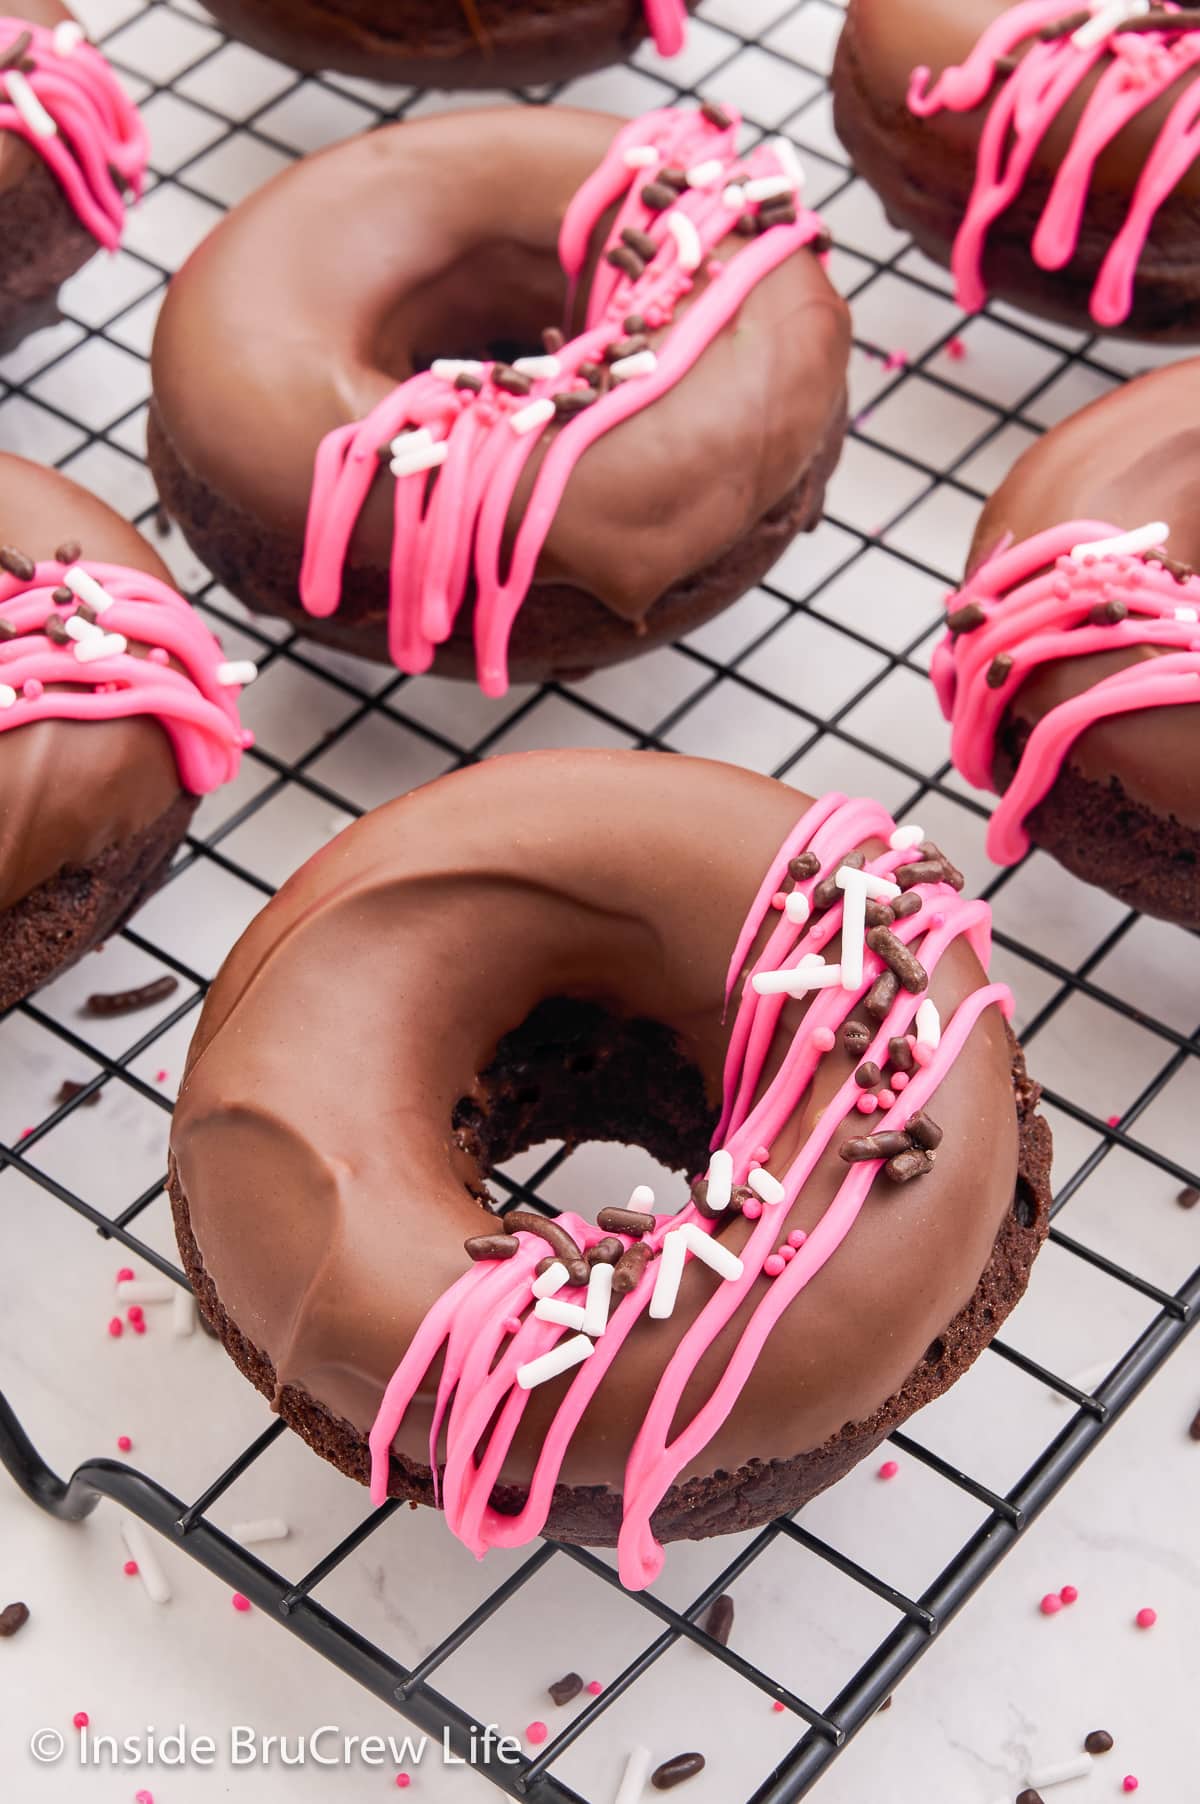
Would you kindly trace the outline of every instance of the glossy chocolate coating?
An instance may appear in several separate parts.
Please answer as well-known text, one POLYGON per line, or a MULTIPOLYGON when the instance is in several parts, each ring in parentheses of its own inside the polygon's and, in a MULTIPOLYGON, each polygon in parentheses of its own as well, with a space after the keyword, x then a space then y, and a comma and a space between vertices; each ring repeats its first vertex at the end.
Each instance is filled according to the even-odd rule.
MULTIPOLYGON (((732 766, 653 753, 574 751, 504 756, 446 777, 366 816, 302 867, 250 927, 215 980, 196 1034, 172 1130, 175 1188, 224 1312, 274 1369, 277 1387, 299 1386, 362 1434, 370 1428, 385 1385, 426 1311, 466 1268, 463 1240, 495 1224, 472 1194, 480 1173, 450 1126, 457 1101, 473 1094, 501 1039, 547 997, 576 996, 670 1027, 716 1104, 729 1025, 721 1021, 727 961, 764 870, 807 802, 791 788, 732 766)), ((781 1321, 737 1405, 691 1471, 706 1474, 815 1449, 892 1397, 975 1290, 1015 1196, 1017 1133, 1008 1036, 999 1010, 987 1009, 937 1094, 936 1117, 946 1133, 934 1171, 909 1186, 878 1181, 848 1240, 781 1321)), ((626 1455, 664 1366, 712 1288, 700 1270, 688 1269, 673 1319, 639 1324, 597 1393, 563 1467, 566 1484, 621 1487, 626 1455)), ((777 1139, 770 1165, 788 1165, 848 1069, 838 1048, 777 1139)), ((555 1383, 533 1392, 504 1479, 523 1482, 562 1389, 555 1383)), ((935 971, 930 989, 944 1016, 983 981, 975 956, 960 940, 935 971)), ((831 1146, 788 1221, 812 1229, 847 1169, 831 1146)), ((746 1319, 740 1313, 699 1363, 689 1403, 710 1389, 746 1319)), ((414 1462, 428 1460, 428 1397, 412 1408, 396 1444, 414 1462)), ((768 1068, 772 1070, 800 1014, 789 1004, 768 1068)), ((736 1250, 750 1226, 738 1219, 721 1236, 736 1250)))
MULTIPOLYGON (((158 720, 136 716, 125 720, 43 721, 0 729, 0 908, 8 907, 66 865, 85 865, 110 846, 151 825, 181 792, 174 752, 158 720)), ((36 560, 52 558, 61 543, 77 541, 85 559, 123 564, 171 582, 168 570, 140 534, 103 502, 56 471, 0 453, 0 544, 13 545, 36 560)))

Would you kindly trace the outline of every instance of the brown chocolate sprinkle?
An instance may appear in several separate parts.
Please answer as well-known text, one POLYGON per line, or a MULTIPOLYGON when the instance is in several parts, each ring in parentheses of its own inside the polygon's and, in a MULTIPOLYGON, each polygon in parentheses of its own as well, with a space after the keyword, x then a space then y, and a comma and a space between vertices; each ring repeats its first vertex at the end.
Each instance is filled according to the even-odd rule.
POLYGON ((887 1177, 897 1183, 905 1183, 932 1170, 933 1162, 929 1153, 919 1148, 912 1148, 889 1159, 884 1169, 887 1177))
POLYGON ((678 166, 666 166, 659 173, 659 179, 677 193, 684 193, 688 187, 688 176, 686 170, 678 166))
POLYGON ((605 362, 609 364, 620 361, 626 357, 651 349, 649 339, 643 336, 636 336, 616 341, 607 347, 603 354, 605 362))
POLYGON ((651 1775, 650 1782, 653 1788, 661 1791, 671 1789, 703 1771, 706 1764, 705 1757, 698 1752, 687 1752, 675 1756, 662 1763, 651 1775))
POLYGON ((582 362, 578 368, 578 375, 587 382, 594 385, 600 380, 605 373, 603 366, 594 362, 582 362))
POLYGON ((899 989, 898 978, 889 970, 880 974, 865 998, 864 1006, 869 1014, 878 1021, 884 1020, 892 1007, 899 989))
POLYGON ((70 638, 61 619, 56 615, 51 614, 47 618, 43 627, 44 634, 53 643, 60 646, 65 646, 71 643, 70 638))
POLYGON ((481 377, 471 372, 459 372, 456 376, 454 382, 455 389, 466 392, 481 393, 484 385, 481 377))
POLYGON ((920 850, 924 856, 937 861, 941 867, 942 881, 960 893, 966 884, 963 874, 934 842, 927 840, 921 843, 920 850))
POLYGON ((927 858, 899 867, 894 874, 895 880, 904 891, 922 883, 934 883, 942 880, 942 865, 934 859, 927 858))
POLYGON ((97 621, 97 616, 95 611, 88 603, 80 602, 76 608, 74 617, 80 618, 93 626, 97 621))
POLYGON ((659 180, 648 183, 640 190, 640 198, 647 207, 654 211, 661 211, 672 206, 677 199, 676 190, 659 180))
POLYGON ((1190 1185, 1181 1189, 1178 1193, 1176 1199, 1179 1206, 1185 1209, 1193 1209, 1200 1200, 1200 1189, 1190 1185))
POLYGON ((625 1250, 614 1271, 612 1290, 614 1295, 621 1296, 629 1293, 636 1287, 652 1257, 652 1249, 643 1241, 625 1250))
POLYGON ((584 1688, 584 1681, 577 1672, 570 1672, 548 1686, 548 1693, 554 1703, 559 1706, 564 1706, 580 1695, 584 1688))
POLYGON ((710 101, 703 101, 700 107, 700 113, 707 121, 720 129, 728 129, 733 123, 732 118, 724 108, 718 104, 710 101))
POLYGON ((789 862, 788 871, 793 880, 797 882, 806 880, 816 875, 820 869, 820 861, 817 855, 809 850, 792 858, 789 862))
POLYGON ((33 579, 36 567, 33 561, 23 552, 11 546, 0 546, 0 567, 20 581, 28 582, 33 579))
POLYGON ((512 1258, 519 1250, 519 1242, 513 1234, 495 1233, 468 1238, 464 1243, 467 1254, 474 1261, 497 1260, 506 1260, 512 1258))
MULTIPOLYGON (((72 1080, 65 1080, 61 1085, 56 1097, 56 1102, 61 1105, 71 1102, 87 1088, 86 1084, 72 1080)), ((99 1102, 101 1093, 98 1088, 91 1091, 84 1099, 82 1106, 93 1106, 99 1102)))
POLYGON ((882 1072, 878 1064, 872 1061, 865 1061, 854 1073, 855 1082, 862 1089, 875 1089, 882 1081, 882 1072))
POLYGON ((890 1038, 888 1044, 889 1061, 897 1071, 910 1072, 914 1067, 915 1062, 911 1044, 908 1036, 903 1035, 890 1038))
POLYGON ((623 1241, 613 1236, 609 1236, 589 1247, 585 1255, 589 1268, 602 1264, 616 1265, 624 1250, 623 1241))
POLYGON ((1110 1733, 1104 1730, 1099 1730, 1088 1733, 1084 1742, 1084 1750, 1090 1754, 1097 1755, 1104 1754, 1112 1750, 1114 1743, 1114 1738, 1110 1733))
POLYGON ((83 554, 80 542, 75 540, 68 540, 58 546, 55 552, 55 560, 65 565, 75 564, 83 554))
MULTIPOLYGON (((1016 1800, 1016 1804, 1044 1804, 1042 1796, 1031 1788, 1027 1788, 1020 1793, 1016 1800)), ((1086 19, 1092 15, 1081 15, 1086 19)))
POLYGON ((849 1163, 880 1159, 892 1159, 904 1155, 913 1149, 908 1134, 897 1130, 883 1130, 874 1134, 852 1137, 842 1142, 839 1148, 840 1157, 849 1163))
POLYGON ((910 1117, 906 1125, 906 1131, 917 1146, 928 1151, 938 1149, 944 1137, 944 1131, 923 1111, 919 1111, 910 1117))
POLYGON ((597 1214, 597 1225, 604 1231, 638 1236, 652 1232, 656 1224, 654 1215, 619 1207, 606 1207, 597 1214))
POLYGON ((907 893, 892 902, 890 906, 894 919, 901 919, 908 918, 920 911, 924 905, 924 898, 912 893, 907 893))
MULTIPOLYGON (((812 897, 812 906, 814 910, 829 909, 838 898, 840 891, 836 883, 836 870, 815 887, 812 897)), ((853 851, 840 860, 837 869, 862 869, 865 864, 865 854, 861 851, 853 851)))
POLYGON ((1013 657, 1007 653, 1001 653, 994 657, 989 666, 986 675, 986 683, 989 688, 996 689, 1003 687, 1009 676, 1013 665, 1013 657))
POLYGON ((553 397, 555 412, 560 417, 571 417, 580 413, 595 403, 600 397, 596 390, 591 387, 560 392, 553 397))
POLYGON ((976 602, 969 602, 948 614, 946 620, 947 629, 954 635, 972 632, 984 624, 987 617, 981 605, 976 602))
POLYGON ((896 916, 888 903, 868 898, 865 903, 865 917, 867 926, 891 926, 896 916))
POLYGON ((1170 557, 1165 551, 1153 550, 1144 554, 1144 561, 1157 563, 1181 585, 1186 583, 1194 573, 1192 566, 1170 557))
POLYGON ((690 1187, 691 1202, 706 1219, 718 1221, 724 1220, 741 1213, 746 1202, 752 1200, 754 1194, 747 1186, 737 1185, 732 1188, 730 1201, 725 1209, 712 1209, 708 1203, 708 1178, 700 1177, 695 1180, 690 1187))
MULTIPOLYGON (((1052 41, 1058 37, 1070 35, 1082 25, 1088 22, 1092 15, 1088 10, 1082 10, 1042 27, 1037 34, 1038 38, 1044 41, 1052 41)), ((1041 1804, 1038 1799, 1034 1804, 1041 1804)))
POLYGON ((735 228, 739 236, 748 237, 757 236, 759 231, 757 215, 752 212, 745 212, 739 216, 735 228))
POLYGON ((541 340, 544 351, 547 355, 555 355, 563 349, 566 341, 564 333, 560 328, 552 326, 544 329, 541 335, 541 340))
POLYGON ((19 65, 25 57, 32 44, 32 33, 28 30, 23 30, 0 56, 0 68, 9 68, 19 65))
POLYGON ((0 642, 9 640, 16 636, 16 628, 9 622, 5 620, 0 620, 0 642))
POLYGON ((626 226, 621 233, 621 241, 646 263, 652 261, 657 254, 659 247, 649 234, 634 227, 626 226))
POLYGON ((733 1597, 727 1593, 723 1593, 714 1600, 702 1625, 705 1632, 721 1646, 727 1646, 734 1621, 735 1609, 733 1597))
POLYGON ((1189 1430, 1189 1436, 1193 1441, 1200 1442, 1200 1410, 1198 1410, 1196 1415, 1190 1425, 1189 1430))
POLYGON ((1089 610, 1088 619, 1093 625, 1110 625, 1117 624, 1128 616, 1128 608, 1121 600, 1114 598, 1095 605, 1089 610))
POLYGON ((494 385, 503 391, 518 396, 524 396, 531 392, 532 382, 529 377, 507 365, 500 364, 494 367, 491 373, 491 379, 494 385))
POLYGON ((154 1005, 172 995, 179 986, 179 979, 169 972, 145 984, 129 990, 109 993, 93 993, 86 999, 85 1012, 92 1015, 105 1017, 121 1015, 154 1005))
POLYGON ((645 318, 639 314, 630 314, 624 322, 624 329, 627 335, 633 336, 645 332, 647 325, 645 318))
POLYGON ((0 1611, 0 1637, 9 1638, 16 1634, 28 1621, 30 1614, 28 1607, 22 1602, 13 1602, 0 1611))
POLYGON ((523 1231, 539 1236, 548 1244, 559 1261, 566 1267, 572 1284, 583 1285, 587 1283, 589 1270, 582 1251, 570 1234, 557 1223, 530 1212, 516 1211, 508 1214, 504 1219, 504 1228, 511 1233, 523 1231))
POLYGON ((52 592, 52 601, 57 605, 63 606, 70 605, 75 599, 73 592, 64 585, 55 588, 52 592))
POLYGON ((605 261, 635 281, 639 280, 645 270, 645 260, 626 245, 621 244, 610 248, 605 254, 605 261))
POLYGON ((928 974, 909 948, 888 927, 869 929, 866 936, 866 942, 871 951, 883 960, 907 991, 916 995, 925 990, 928 984, 928 974))
POLYGON ((857 1021, 847 1021, 841 1032, 842 1044, 845 1050, 857 1058, 865 1051, 872 1038, 871 1030, 864 1023, 857 1021))
POLYGON ((760 232, 777 225, 796 223, 797 213, 794 204, 784 196, 777 200, 760 206, 757 218, 760 232))

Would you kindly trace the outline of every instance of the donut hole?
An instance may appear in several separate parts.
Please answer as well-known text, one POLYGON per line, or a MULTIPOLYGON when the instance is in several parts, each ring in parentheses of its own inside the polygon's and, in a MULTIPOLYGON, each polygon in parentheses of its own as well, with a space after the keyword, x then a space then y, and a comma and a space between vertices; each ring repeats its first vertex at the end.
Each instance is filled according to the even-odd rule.
POLYGON ((552 243, 544 247, 498 241, 475 247, 399 300, 378 326, 371 349, 372 361, 398 383, 427 368, 438 358, 491 359, 511 364, 518 357, 543 354, 542 330, 562 324, 568 300, 566 282, 552 243))
MULTIPOLYGON (((702 1074, 681 1050, 673 1030, 653 1020, 620 1017, 596 1002, 560 996, 540 1003, 516 1029, 502 1037, 491 1062, 478 1078, 474 1094, 460 1097, 451 1117, 455 1137, 477 1166, 484 1195, 487 1178, 498 1165, 533 1146, 560 1141, 570 1150, 589 1140, 638 1146, 659 1164, 690 1175, 705 1168, 718 1114, 707 1099, 702 1074)), ((598 1209, 625 1198, 583 1196, 572 1201, 577 1213, 594 1216, 598 1209)))
POLYGON ((1037 1223, 1039 1212, 1038 1199, 1031 1185, 1023 1176, 1019 1176, 1017 1182, 1014 1195, 1013 1212, 1020 1227, 1026 1230, 1032 1229, 1037 1223))

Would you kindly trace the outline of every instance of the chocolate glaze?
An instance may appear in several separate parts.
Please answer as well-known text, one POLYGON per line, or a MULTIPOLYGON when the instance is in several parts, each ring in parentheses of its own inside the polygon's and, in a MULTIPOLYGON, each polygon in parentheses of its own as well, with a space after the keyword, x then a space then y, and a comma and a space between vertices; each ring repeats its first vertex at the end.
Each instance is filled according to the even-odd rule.
MULTIPOLYGON (((643 0, 536 0, 532 5, 516 0, 216 0, 209 10, 229 33, 292 66, 304 70, 334 69, 349 74, 436 87, 509 87, 558 80, 624 59, 647 37, 643 0)), ((691 11, 699 0, 687 0, 691 11)))
MULTIPOLYGON (((783 785, 728 765, 650 753, 570 751, 503 757, 447 777, 365 817, 301 868, 241 938, 212 988, 193 1044, 172 1131, 173 1194, 235 1331, 272 1363, 277 1391, 296 1386, 365 1435, 398 1359, 426 1311, 465 1268, 464 1240, 495 1225, 478 1201, 482 1174, 451 1119, 461 1098, 473 1098, 500 1041, 547 998, 568 996, 666 1025, 716 1110, 727 1032, 721 1013, 727 960, 764 870, 807 801, 783 785)), ((848 1423, 872 1419, 975 1290, 1015 1196, 1017 1133, 1008 1034, 998 1010, 986 1010, 936 1099, 945 1136, 934 1171, 907 1187, 879 1181, 847 1243, 782 1320, 740 1401, 691 1473, 739 1467, 820 1447, 848 1423)), ((562 1471, 566 1484, 620 1487, 630 1443, 664 1366, 710 1290, 701 1273, 689 1269, 673 1319, 640 1324, 599 1390, 562 1471)), ((772 1166, 786 1167, 845 1071, 834 1056, 773 1148, 772 1166)), ((521 1484, 562 1390, 554 1383, 533 1393, 504 1479, 521 1484)), ((930 992, 945 1012, 984 981, 974 954, 959 940, 935 972, 930 992)), ((832 1147, 789 1219, 810 1230, 846 1171, 832 1147)), ((685 1408, 708 1391, 744 1324, 739 1314, 699 1366, 685 1408)), ((428 1406, 411 1409, 396 1446, 415 1463, 427 1463, 428 1406)), ((765 1077, 794 1031, 800 1005, 788 1005, 765 1077)), ((721 1236, 736 1251, 749 1225, 737 1218, 721 1236)))
MULTIPOLYGON (((362 416, 398 383, 434 357, 477 354, 498 337, 537 347, 541 328, 562 318, 565 298, 555 241, 567 203, 609 145, 616 123, 602 114, 539 108, 470 112, 384 128, 305 160, 244 201, 196 252, 170 286, 153 350, 154 424, 185 468, 233 508, 294 539, 299 559, 317 445, 325 432, 362 416)), ((793 490, 840 416, 848 341, 848 315, 814 255, 794 256, 763 281, 685 379, 664 398, 609 433, 585 453, 551 527, 533 587, 562 583, 595 597, 623 621, 642 621, 659 596, 730 548, 793 490)), ((378 572, 382 612, 393 530, 391 484, 380 480, 370 496, 352 543, 351 563, 378 572)), ((542 458, 535 452, 515 497, 512 517, 519 516, 542 458)))
MULTIPOLYGON (((150 826, 181 793, 174 754, 166 734, 156 720, 143 717, 109 721, 43 721, 0 733, 0 908, 6 908, 67 865, 89 865, 103 850, 150 826)), ((169 583, 171 575, 141 535, 103 502, 58 472, 0 453, 0 544, 14 545, 35 559, 49 559, 64 541, 79 541, 85 557, 144 570, 169 583)))
MULTIPOLYGON (((1012 0, 851 0, 834 70, 835 120, 858 171, 879 193, 894 223, 913 234, 926 254, 946 265, 974 181, 977 147, 989 106, 919 120, 910 113, 905 100, 914 68, 925 64, 936 76, 948 66, 962 64, 988 25, 1009 9, 1012 0)), ((1076 257, 1063 272, 1044 272, 1033 263, 1028 244, 1052 183, 1107 59, 1102 60, 1052 122, 1038 148, 1023 193, 993 228, 983 267, 991 289, 1039 313, 1095 329, 1088 315, 1088 295, 1100 262, 1122 220, 1146 160, 1184 84, 1178 84, 1124 127, 1097 162, 1076 257)), ((1171 293, 1173 308, 1135 293, 1135 306, 1122 331, 1188 339, 1200 336, 1193 253, 1200 214, 1200 164, 1193 163, 1157 214, 1141 265, 1171 293), (1194 305, 1182 310, 1183 290, 1194 305)))
MULTIPOLYGON (((1108 520, 1127 530, 1157 519, 1170 524, 1169 550, 1180 562, 1200 568, 1200 358, 1149 373, 1113 391, 1053 428, 1021 457, 985 507, 971 548, 968 569, 973 570, 1009 533, 1018 542, 1060 522, 1078 519, 1108 520)), ((1130 799, 1194 832, 1200 831, 1200 709, 1199 705, 1149 709, 1096 722, 1075 740, 1066 763, 1086 779, 1107 786, 1115 776, 1130 799)), ((1161 655, 1153 646, 1142 646, 1105 654, 1059 660, 1043 665, 1018 689, 1009 716, 1031 727, 1049 710, 1122 668, 1161 655)), ((997 785, 1003 788, 1011 775, 1011 763, 997 763, 997 785)))

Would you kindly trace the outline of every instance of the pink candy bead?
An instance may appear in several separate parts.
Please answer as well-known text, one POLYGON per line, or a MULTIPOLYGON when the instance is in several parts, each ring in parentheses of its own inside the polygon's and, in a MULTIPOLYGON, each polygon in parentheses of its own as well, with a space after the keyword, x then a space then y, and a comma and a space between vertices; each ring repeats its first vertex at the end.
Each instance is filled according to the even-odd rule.
POLYGON ((129 1453, 132 1449, 133 1444, 130 1437, 126 1435, 120 1435, 117 1440, 117 1445, 119 1450, 124 1453, 129 1453))
POLYGON ((147 654, 148 660, 157 665, 164 666, 169 663, 169 655, 165 648, 157 646, 151 648, 147 654))
POLYGON ((1042 1615, 1051 1616, 1060 1612, 1063 1607, 1063 1601, 1059 1595, 1054 1593, 1048 1593, 1041 1599, 1040 1608, 1042 1615))
POLYGON ((862 1115, 869 1115, 875 1112, 879 1106, 877 1098, 872 1092, 863 1092, 857 1099, 855 1107, 862 1115))
POLYGON ((398 1789, 407 1789, 411 1784, 410 1774, 402 1773, 396 1775, 395 1784, 398 1789))
POLYGON ((74 1728, 81 1730, 88 1727, 90 1723, 90 1718, 87 1712, 81 1711, 75 1714, 72 1720, 74 1728))
POLYGON ((1132 1775, 1126 1775, 1122 1782, 1122 1788, 1125 1793, 1132 1793, 1139 1789, 1139 1782, 1136 1776, 1132 1775))
POLYGON ((1063 1587, 1060 1593, 1060 1597, 1063 1604, 1067 1606, 1073 1605, 1077 1601, 1079 1594, 1077 1588, 1072 1585, 1068 1585, 1063 1587))
POLYGON ((1152 1608, 1144 1608, 1139 1610, 1135 1619, 1137 1626, 1144 1630, 1152 1628, 1157 1623, 1157 1612, 1152 1608))
POLYGON ((507 1334, 515 1334, 520 1330, 521 1322, 519 1317, 513 1315, 505 1318, 502 1323, 502 1327, 507 1334))
POLYGON ((880 1110, 886 1110, 892 1107, 895 1102, 895 1096, 891 1089, 884 1088, 876 1093, 877 1102, 880 1110))
POLYGON ((596 1696, 600 1695, 604 1689, 600 1681, 592 1680, 587 1684, 586 1689, 589 1695, 596 1696))
POLYGON ((777 1249, 778 1256, 786 1263, 794 1259, 797 1250, 789 1244, 785 1243, 777 1249))
POLYGON ((778 1277, 785 1270, 785 1261, 777 1254, 770 1254, 764 1262, 764 1272, 771 1277, 778 1277))
POLYGON ((801 1229, 797 1229, 790 1232, 788 1236, 788 1243, 792 1248, 797 1249, 804 1245, 807 1238, 806 1232, 801 1229))
POLYGON ((771 907, 780 912, 784 909, 786 901, 786 897, 784 892, 780 891, 775 893, 771 900, 771 907))
POLYGON ((126 1267, 121 1267, 116 1274, 116 1281, 118 1284, 124 1282, 131 1281, 135 1278, 135 1274, 132 1268, 126 1267))
POLYGON ((825 1026, 814 1029, 812 1038, 814 1045, 819 1052, 826 1053, 832 1051, 836 1043, 836 1039, 832 1030, 825 1026))
POLYGON ((898 1463, 894 1460, 885 1460, 878 1470, 878 1476, 881 1480, 888 1481, 897 1476, 899 1469, 898 1463))
POLYGON ((130 1559, 125 1562, 122 1570, 126 1576, 137 1576, 139 1569, 136 1561, 130 1559))
POLYGON ((527 1741, 532 1745, 539 1745, 547 1740, 549 1732, 546 1724, 541 1721, 534 1721, 528 1725, 525 1733, 527 1741))
POLYGON ((108 1322, 107 1333, 114 1339, 122 1337, 124 1326, 119 1317, 114 1317, 108 1322))
POLYGON ((44 692, 44 686, 40 680, 35 678, 29 678, 22 684, 22 693, 25 700, 34 701, 40 699, 44 692))
POLYGON ((967 356, 967 347, 962 338, 956 336, 947 341, 945 348, 947 356, 953 361, 961 361, 967 356))
POLYGON ((907 1072, 901 1071, 893 1074, 888 1081, 893 1092, 900 1093, 907 1088, 910 1081, 910 1076, 907 1072))
POLYGON ((252 1607, 250 1601, 242 1593, 234 1592, 231 1598, 232 1607, 237 1611, 242 1613, 249 1612, 252 1607))
POLYGON ((742 1213, 745 1218, 753 1221, 759 1219, 762 1213, 762 1203, 755 1199, 749 1199, 742 1206, 742 1213))

